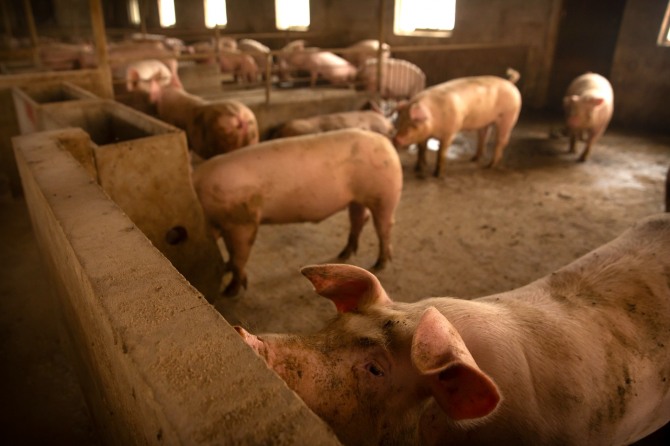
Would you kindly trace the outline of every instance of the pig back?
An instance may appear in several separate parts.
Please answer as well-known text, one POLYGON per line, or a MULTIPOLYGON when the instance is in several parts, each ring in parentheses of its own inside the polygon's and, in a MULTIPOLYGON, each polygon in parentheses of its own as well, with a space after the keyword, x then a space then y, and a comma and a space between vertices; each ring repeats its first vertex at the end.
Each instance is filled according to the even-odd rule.
POLYGON ((454 79, 431 87, 416 95, 413 100, 423 101, 431 110, 436 125, 441 124, 451 132, 462 130, 476 130, 497 121, 501 116, 510 115, 518 115, 521 107, 521 95, 517 87, 511 81, 495 76, 473 76, 454 79))
POLYGON ((369 207, 387 204, 395 206, 399 200, 402 184, 402 171, 398 155, 388 138, 372 132, 356 129, 343 129, 319 134, 291 137, 262 142, 246 149, 214 157, 199 166, 194 177, 197 187, 216 188, 224 195, 245 201, 255 197, 262 202, 261 223, 284 223, 300 221, 321 221, 354 201, 369 207))

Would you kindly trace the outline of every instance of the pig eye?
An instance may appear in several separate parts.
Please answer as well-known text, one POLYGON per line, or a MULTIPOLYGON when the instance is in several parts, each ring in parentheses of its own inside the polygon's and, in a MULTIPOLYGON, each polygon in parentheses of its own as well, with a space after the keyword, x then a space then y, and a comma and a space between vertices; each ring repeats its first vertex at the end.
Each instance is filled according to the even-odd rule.
POLYGON ((373 363, 369 363, 366 367, 367 371, 373 375, 377 377, 381 377, 384 376, 384 372, 377 364, 373 363))

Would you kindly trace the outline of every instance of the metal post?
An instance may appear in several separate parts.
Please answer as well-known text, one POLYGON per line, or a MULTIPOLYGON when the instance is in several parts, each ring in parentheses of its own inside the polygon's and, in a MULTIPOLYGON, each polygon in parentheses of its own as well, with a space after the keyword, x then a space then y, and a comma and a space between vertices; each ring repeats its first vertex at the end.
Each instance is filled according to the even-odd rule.
POLYGON ((145 35, 147 34, 147 22, 146 24, 148 13, 148 1, 146 0, 140 0, 140 24, 141 32, 144 36, 145 35))
POLYGON ((11 40, 12 36, 11 22, 9 12, 7 8, 7 0, 0 0, 2 17, 3 21, 3 25, 6 37, 7 37, 8 41, 11 40))

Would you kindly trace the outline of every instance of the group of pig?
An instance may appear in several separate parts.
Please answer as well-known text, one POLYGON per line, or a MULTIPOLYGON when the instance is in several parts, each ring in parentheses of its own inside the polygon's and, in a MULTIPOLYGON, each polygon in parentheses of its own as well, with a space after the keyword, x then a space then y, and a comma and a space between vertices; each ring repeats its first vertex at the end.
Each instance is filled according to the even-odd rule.
MULTIPOLYGON (((255 335, 235 326, 242 339, 327 423, 344 444, 505 444, 626 445, 646 436, 670 421, 670 261, 670 214, 647 217, 616 239, 555 272, 524 287, 471 301, 440 296, 408 304, 391 300, 372 271, 346 264, 310 265, 301 270, 319 295, 332 300, 338 315, 322 331, 311 335, 255 335)), ((260 224, 320 221, 347 207, 351 223, 347 242, 339 257, 343 262, 356 252, 360 232, 371 215, 379 241, 379 254, 373 272, 391 259, 391 232, 404 181, 397 149, 418 144, 417 171, 425 167, 427 139, 436 138, 440 143, 434 175, 443 176, 446 150, 460 130, 477 130, 479 137, 475 159, 482 158, 489 130, 495 125, 497 134, 490 166, 499 164, 521 109, 521 96, 515 84, 519 74, 511 70, 507 79, 493 76, 462 77, 423 90, 398 105, 394 122, 375 110, 345 112, 288 121, 276 131, 272 140, 258 142, 258 126, 250 110, 225 113, 210 122, 196 119, 204 108, 222 105, 203 102, 176 85, 150 81, 152 96, 165 120, 170 112, 183 128, 210 126, 230 135, 240 132, 239 147, 226 148, 193 167, 193 185, 215 237, 222 237, 229 257, 226 268, 231 278, 223 293, 236 296, 247 283, 245 267, 260 224)), ((564 98, 571 152, 579 139, 587 142, 579 160, 585 161, 594 142, 602 135, 611 117, 613 96, 608 80, 589 72, 571 83, 564 98)))

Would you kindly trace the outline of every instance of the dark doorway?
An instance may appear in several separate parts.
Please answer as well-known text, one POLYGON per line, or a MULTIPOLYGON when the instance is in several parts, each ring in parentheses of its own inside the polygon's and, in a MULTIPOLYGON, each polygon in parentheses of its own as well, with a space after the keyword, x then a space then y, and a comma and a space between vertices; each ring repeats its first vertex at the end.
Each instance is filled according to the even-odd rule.
POLYGON ((609 78, 610 74, 620 26, 627 0, 592 1, 576 0, 563 0, 561 16, 552 73, 549 87, 547 108, 554 110, 562 110, 562 98, 569 83, 576 77, 588 71, 595 72, 609 78))

